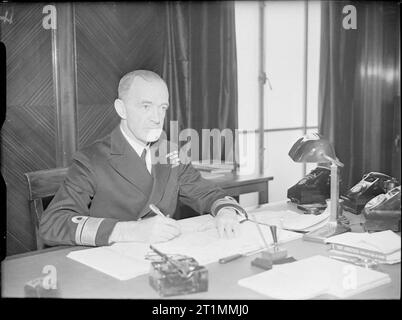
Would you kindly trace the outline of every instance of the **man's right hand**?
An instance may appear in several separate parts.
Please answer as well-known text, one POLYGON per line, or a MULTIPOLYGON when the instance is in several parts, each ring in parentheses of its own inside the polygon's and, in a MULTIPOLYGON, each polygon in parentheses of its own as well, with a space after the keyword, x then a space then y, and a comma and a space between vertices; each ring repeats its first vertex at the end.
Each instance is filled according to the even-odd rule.
POLYGON ((164 242, 172 239, 180 235, 181 233, 180 227, 176 220, 167 217, 156 216, 149 218, 137 221, 118 222, 115 226, 109 238, 109 244, 116 242, 142 242, 151 243, 164 242))

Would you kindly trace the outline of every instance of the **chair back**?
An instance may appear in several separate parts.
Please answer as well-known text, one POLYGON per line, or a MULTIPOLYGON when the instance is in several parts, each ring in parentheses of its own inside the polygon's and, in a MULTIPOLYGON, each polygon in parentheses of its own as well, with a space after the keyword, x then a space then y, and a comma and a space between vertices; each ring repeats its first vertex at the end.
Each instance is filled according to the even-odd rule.
POLYGON ((53 169, 43 170, 32 172, 24 173, 28 183, 28 197, 31 216, 34 224, 37 249, 43 249, 44 245, 42 240, 39 235, 38 228, 39 230, 39 224, 43 211, 45 210, 59 188, 60 184, 64 181, 68 168, 57 168, 53 169))

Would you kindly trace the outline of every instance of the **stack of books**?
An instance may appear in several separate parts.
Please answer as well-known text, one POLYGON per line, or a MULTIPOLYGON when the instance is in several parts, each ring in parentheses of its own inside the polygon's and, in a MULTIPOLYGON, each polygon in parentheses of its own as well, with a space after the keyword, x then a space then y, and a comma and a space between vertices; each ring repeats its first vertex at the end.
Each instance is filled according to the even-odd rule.
POLYGON ((340 255, 364 259, 369 259, 374 260, 378 263, 392 264, 401 262, 401 240, 400 236, 390 230, 374 233, 357 233, 349 232, 331 237, 325 241, 330 244, 330 254, 340 255))
POLYGON ((204 172, 208 172, 212 174, 216 174, 227 173, 233 172, 235 168, 235 164, 232 162, 225 162, 219 161, 213 160, 215 161, 192 161, 192 163, 193 167, 200 171, 204 172))

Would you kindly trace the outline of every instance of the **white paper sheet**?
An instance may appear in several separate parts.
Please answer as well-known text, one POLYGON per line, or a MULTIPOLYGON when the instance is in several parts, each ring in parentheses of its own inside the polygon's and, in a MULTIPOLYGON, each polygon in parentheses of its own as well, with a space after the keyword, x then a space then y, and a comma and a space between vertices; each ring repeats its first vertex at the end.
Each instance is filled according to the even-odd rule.
POLYGON ((399 235, 390 230, 380 232, 372 233, 357 233, 349 232, 331 237, 327 239, 326 243, 333 243, 345 245, 368 250, 376 251, 383 254, 389 254, 394 253, 401 250, 401 239, 399 235))
MULTIPOLYGON (((254 218, 260 222, 266 223, 271 225, 275 225, 280 228, 297 231, 310 231, 314 228, 327 222, 329 218, 329 213, 324 211, 321 215, 306 214, 290 210, 270 210, 268 208, 264 210, 259 209, 257 210, 247 210, 250 218, 254 218)), ((182 227, 182 232, 188 232, 205 230, 215 227, 215 222, 213 217, 209 215, 200 216, 188 219, 179 220, 179 223, 182 227)))
POLYGON ((148 261, 125 256, 114 250, 109 247, 98 247, 89 249, 74 251, 71 252, 66 256, 72 259, 88 266, 113 277, 120 280, 127 280, 149 272, 150 265, 148 261))
POLYGON ((280 265, 274 265, 272 269, 250 277, 239 280, 240 285, 272 298, 292 300, 309 299, 322 294, 328 294, 333 295, 339 298, 346 298, 356 294, 383 284, 389 283, 391 280, 387 274, 353 265, 326 257, 317 255, 291 263, 280 265))
MULTIPOLYGON (((241 223, 240 233, 237 237, 230 239, 220 238, 216 228, 206 230, 206 231, 183 234, 182 236, 165 243, 156 244, 155 247, 163 252, 173 254, 178 253, 194 257, 200 264, 206 264, 218 261, 219 259, 233 254, 244 253, 262 248, 264 248, 264 243, 260 236, 256 225, 250 222, 241 223)), ((277 233, 279 243, 284 243, 301 237, 301 234, 279 229, 277 233)), ((269 228, 265 226, 261 226, 262 232, 268 244, 272 244, 273 242, 269 228)))
MULTIPOLYGON (((280 228, 291 230, 300 231, 311 231, 313 227, 319 226, 328 221, 329 217, 329 212, 324 212, 319 215, 307 214, 299 213, 291 210, 273 211, 266 210, 264 211, 259 211, 254 214, 258 221, 270 224, 273 224, 280 228)), ((253 213, 251 211, 251 216, 253 213)))
MULTIPOLYGON (((233 254, 250 252, 264 247, 264 243, 255 224, 248 221, 240 224, 240 234, 235 238, 231 239, 219 238, 218 232, 215 225, 215 221, 213 217, 209 215, 205 215, 188 219, 179 220, 182 233, 179 237, 167 242, 153 245, 158 249, 167 254, 178 254, 190 256, 196 259, 202 265, 218 261, 219 259, 233 254)), ((146 260, 145 256, 151 252, 149 244, 139 243, 117 243, 110 246, 71 252, 68 257, 121 280, 126 280, 142 274, 148 273, 150 268, 150 260, 146 260)), ((301 237, 301 234, 284 230, 277 229, 278 243, 284 243, 301 237)), ((268 245, 273 243, 269 227, 265 226, 260 227, 268 245)), ((261 212, 253 216, 259 220, 265 214, 261 212)))

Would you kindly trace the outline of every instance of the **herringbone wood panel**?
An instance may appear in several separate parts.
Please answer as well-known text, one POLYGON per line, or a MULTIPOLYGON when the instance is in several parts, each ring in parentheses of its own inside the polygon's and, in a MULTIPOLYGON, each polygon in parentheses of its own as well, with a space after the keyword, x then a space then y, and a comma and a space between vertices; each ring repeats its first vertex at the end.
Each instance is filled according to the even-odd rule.
POLYGON ((115 4, 111 3, 101 4, 76 4, 75 9, 76 35, 77 69, 78 121, 79 147, 87 145, 109 133, 118 124, 119 119, 114 110, 113 103, 117 95, 118 82, 122 75, 136 69, 149 69, 160 73, 162 69, 165 24, 163 10, 163 4, 147 3, 123 3, 115 4))
MULTIPOLYGON (((7 47, 7 118, 2 130, 2 173, 7 185, 7 254, 14 254, 34 249, 35 240, 27 200, 27 186, 22 173, 56 167, 56 119, 54 90, 53 85, 51 32, 42 28, 43 4, 6 4, 13 7, 14 14, 12 25, 1 23, 1 38, 7 47)), ((163 11, 164 4, 149 3, 114 3, 101 4, 82 3, 74 5, 74 15, 76 50, 77 90, 77 123, 80 148, 107 134, 117 125, 119 120, 113 108, 113 102, 117 95, 118 82, 122 75, 135 69, 148 69, 161 73, 162 69, 165 24, 163 11)))
POLYGON ((27 201, 27 185, 22 173, 36 170, 55 167, 55 113, 52 74, 52 59, 51 32, 42 28, 42 12, 43 4, 7 4, 7 10, 13 13, 13 23, 1 23, 1 39, 5 43, 7 51, 7 109, 6 120, 2 129, 2 161, 1 170, 7 186, 7 255, 34 249, 35 238, 27 201))

